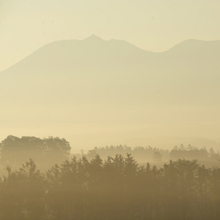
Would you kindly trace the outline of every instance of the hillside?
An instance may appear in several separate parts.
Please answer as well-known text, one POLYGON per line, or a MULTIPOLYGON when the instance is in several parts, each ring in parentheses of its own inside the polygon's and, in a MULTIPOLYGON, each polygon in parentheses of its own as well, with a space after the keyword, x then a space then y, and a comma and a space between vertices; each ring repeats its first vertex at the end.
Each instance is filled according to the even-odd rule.
MULTIPOLYGON (((117 40, 106 41, 94 36, 81 40, 73 40, 53 42, 44 46, 8 69, 0 73, 0 83, 1 91, 0 95, 1 105, 2 125, 9 128, 17 126, 16 135, 20 134, 19 126, 25 126, 26 132, 40 131, 36 135, 49 134, 55 134, 63 136, 71 140, 70 136, 74 134, 80 135, 75 139, 83 141, 86 139, 91 142, 93 147, 97 142, 97 138, 101 135, 103 139, 100 144, 117 144, 116 139, 124 144, 126 140, 134 138, 144 138, 148 136, 191 136, 207 138, 220 138, 216 132, 220 122, 219 112, 220 108, 220 65, 219 61, 220 53, 220 41, 214 41, 210 42, 194 40, 185 41, 162 53, 155 53, 143 50, 125 41, 117 40), (64 133, 59 133, 61 128, 64 133), (29 129, 29 125, 35 128, 29 129), (56 128, 56 132, 52 132, 56 128)), ((4 136, 9 134, 4 132, 4 136)))
POLYGON ((92 101, 93 104, 102 102, 134 104, 172 104, 176 103, 181 104, 219 104, 218 94, 220 91, 220 65, 218 61, 220 54, 220 41, 210 42, 192 40, 186 41, 163 53, 154 53, 142 50, 124 41, 115 40, 105 41, 95 36, 93 36, 81 41, 75 40, 54 42, 41 48, 20 62, 0 74, 1 76, 1 87, 7 89, 13 89, 15 93, 11 93, 9 97, 1 97, 1 101, 5 99, 14 101, 19 97, 23 98, 19 101, 29 102, 34 99, 36 103, 51 103, 64 100, 70 102, 82 104, 92 101), (56 95, 56 100, 52 97, 56 95))

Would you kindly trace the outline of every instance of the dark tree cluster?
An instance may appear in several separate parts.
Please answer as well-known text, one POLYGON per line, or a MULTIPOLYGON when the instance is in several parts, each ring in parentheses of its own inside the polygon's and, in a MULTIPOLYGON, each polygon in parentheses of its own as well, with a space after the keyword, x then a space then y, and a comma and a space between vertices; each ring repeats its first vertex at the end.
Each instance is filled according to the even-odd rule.
POLYGON ((117 154, 120 154, 124 156, 128 153, 135 157, 138 161, 139 162, 143 162, 150 161, 159 162, 173 160, 184 159, 189 160, 193 160, 195 159, 201 162, 201 163, 205 163, 205 161, 209 161, 216 162, 220 160, 220 156, 219 152, 215 152, 211 147, 209 151, 204 147, 205 148, 199 148, 189 145, 186 147, 183 145, 179 146, 175 146, 171 151, 152 147, 148 146, 149 147, 140 147, 140 146, 133 148, 125 146, 120 145, 118 146, 95 147, 93 150, 88 151, 87 157, 92 159, 97 154, 101 156, 102 158, 106 158, 109 156, 113 156, 117 154))
POLYGON ((60 165, 55 165, 44 174, 37 170, 35 163, 31 160, 25 164, 17 171, 12 171, 9 166, 7 169, 8 174, 0 180, 0 219, 9 220, 17 219, 22 220, 71 220, 75 219, 86 220, 175 220, 219 220, 220 216, 220 168, 207 168, 199 164, 194 160, 191 161, 182 159, 175 161, 171 161, 160 168, 148 164, 140 167, 131 155, 127 153, 127 156, 117 155, 114 157, 108 157, 104 162, 97 154, 93 160, 88 160, 85 156, 79 159, 73 158, 64 162, 60 165))
POLYGON ((182 159, 182 158, 190 160, 195 159, 202 161, 211 160, 220 160, 220 156, 219 152, 215 152, 211 147, 209 151, 205 148, 206 147, 200 149, 192 146, 190 145, 186 147, 182 145, 179 147, 177 147, 177 146, 172 149, 170 153, 170 159, 174 160, 178 159, 182 159))
POLYGON ((45 167, 51 167, 53 164, 62 162, 68 158, 70 153, 70 148, 71 150, 69 143, 65 139, 61 139, 57 137, 52 137, 41 139, 36 137, 26 136, 20 138, 10 135, 0 143, 0 163, 2 167, 9 166, 15 168, 22 165, 26 161, 31 157, 38 165, 39 163, 41 170, 45 167))
POLYGON ((114 156, 117 154, 121 154, 122 156, 126 156, 126 154, 131 154, 140 162, 153 161, 160 162, 163 160, 169 160, 169 151, 164 149, 155 148, 150 146, 146 147, 137 146, 137 147, 132 148, 125 145, 124 146, 120 145, 118 146, 112 146, 100 147, 96 147, 92 150, 89 150, 87 156, 89 158, 95 158, 93 157, 97 154, 101 156, 102 158, 106 158, 109 156, 114 156))

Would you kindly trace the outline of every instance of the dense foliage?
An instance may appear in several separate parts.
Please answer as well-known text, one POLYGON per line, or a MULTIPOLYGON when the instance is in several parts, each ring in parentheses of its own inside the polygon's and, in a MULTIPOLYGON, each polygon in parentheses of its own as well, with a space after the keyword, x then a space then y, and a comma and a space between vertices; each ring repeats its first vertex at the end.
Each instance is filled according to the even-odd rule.
POLYGON ((74 219, 87 220, 121 220, 125 219, 148 220, 199 220, 203 219, 218 220, 220 216, 220 168, 207 168, 199 164, 194 160, 191 161, 182 159, 175 161, 171 161, 160 168, 148 164, 144 167, 140 167, 131 155, 127 153, 127 156, 117 155, 114 157, 109 157, 104 161, 97 155, 90 162, 85 156, 79 159, 73 158, 53 167, 44 174, 37 170, 36 166, 33 160, 29 161, 16 171, 12 171, 10 167, 7 168, 8 175, 3 177, 0 182, 0 219, 9 220, 17 219, 22 220, 70 220, 74 219))
POLYGON ((120 146, 117 146, 95 147, 93 150, 89 150, 87 156, 89 158, 93 158, 97 154, 101 156, 102 158, 106 158, 109 156, 115 156, 116 154, 120 154, 124 156, 128 153, 133 155, 138 162, 143 162, 150 161, 159 162, 173 160, 184 159, 191 160, 195 159, 203 163, 206 161, 215 162, 220 159, 220 153, 215 151, 211 147, 208 151, 205 147, 201 148, 198 148, 190 145, 186 146, 182 145, 178 147, 179 146, 175 146, 171 151, 163 149, 156 148, 151 146, 145 147, 138 146, 133 148, 126 146, 118 145, 120 146))
POLYGON ((56 163, 60 163, 65 160, 69 157, 71 147, 67 141, 63 139, 56 137, 52 137, 41 139, 36 137, 24 136, 20 138, 10 135, 0 143, 0 164, 4 167, 9 165, 14 168, 22 165, 26 161, 30 158, 34 159, 35 162, 40 165, 40 168, 43 169, 46 167, 50 168, 49 167, 56 163))

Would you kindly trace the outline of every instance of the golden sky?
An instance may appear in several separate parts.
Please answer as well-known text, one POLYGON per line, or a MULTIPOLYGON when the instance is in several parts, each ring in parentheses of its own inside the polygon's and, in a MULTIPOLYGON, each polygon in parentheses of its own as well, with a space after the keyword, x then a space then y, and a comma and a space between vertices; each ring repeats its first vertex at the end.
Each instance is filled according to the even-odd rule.
POLYGON ((83 39, 94 34, 106 40, 113 39, 118 39, 125 40, 143 49, 158 52, 166 50, 178 43, 188 39, 213 40, 220 40, 220 1, 218 0, 119 0, 37 0, 0 0, 0 71, 12 65, 28 55, 43 45, 53 41, 67 39, 83 39))

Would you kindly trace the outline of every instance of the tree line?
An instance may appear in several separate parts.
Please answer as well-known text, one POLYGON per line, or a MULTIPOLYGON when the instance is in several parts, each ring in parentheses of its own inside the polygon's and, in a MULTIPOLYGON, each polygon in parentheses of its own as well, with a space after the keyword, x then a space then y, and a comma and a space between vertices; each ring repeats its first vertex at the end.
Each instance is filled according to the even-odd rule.
POLYGON ((131 154, 140 162, 152 161, 159 162, 173 160, 184 159, 191 160, 195 159, 202 162, 207 161, 211 161, 215 162, 219 160, 220 160, 220 153, 215 151, 211 147, 208 151, 205 147, 201 148, 198 148, 190 145, 186 146, 182 145, 178 146, 176 146, 171 150, 160 149, 158 148, 149 146, 147 147, 138 146, 133 148, 127 146, 118 145, 120 146, 117 146, 96 147, 93 149, 88 151, 87 156, 89 158, 93 158, 97 154, 101 156, 102 158, 106 158, 109 156, 113 156, 117 154, 122 154, 120 155, 126 156, 127 153, 131 154))
MULTIPOLYGON (((36 162, 41 170, 46 170, 51 166, 56 163, 60 163, 67 159, 71 156, 71 148, 69 142, 63 138, 56 137, 52 137, 44 138, 43 139, 31 136, 24 136, 20 138, 11 135, 6 138, 0 143, 0 166, 4 167, 9 166, 16 168, 26 161, 31 158, 36 162)), ((191 160, 195 159, 204 164, 207 161, 216 162, 211 164, 212 165, 216 163, 220 158, 220 153, 214 151, 211 147, 208 151, 205 147, 203 148, 199 148, 189 145, 187 147, 182 145, 178 147, 174 147, 171 151, 165 149, 161 149, 149 146, 147 147, 138 146, 133 148, 127 146, 118 145, 120 146, 116 146, 96 147, 86 153, 78 154, 77 157, 84 155, 90 160, 94 158, 97 154, 106 159, 109 155, 113 157, 118 154, 126 157, 126 154, 130 154, 135 157, 136 160, 141 163, 152 162, 158 162, 162 163, 170 160, 184 159, 191 160)))
POLYGON ((40 172, 37 168, 35 162, 31 159, 27 162, 18 170, 13 170, 7 166, 7 175, 1 178, 0 183, 0 219, 9 220, 17 219, 28 220, 70 220, 74 219, 89 220, 135 220, 202 220, 218 220, 220 216, 220 167, 207 168, 203 165, 198 164, 196 160, 191 160, 180 159, 176 161, 170 161, 159 168, 150 165, 149 163, 145 166, 139 166, 136 160, 129 153, 126 156, 118 155, 103 160, 98 154, 92 160, 88 160, 84 155, 80 158, 73 157, 59 165, 55 165, 44 173, 40 172))
POLYGON ((41 139, 33 136, 24 136, 20 138, 15 136, 10 135, 0 143, 0 165, 3 167, 9 166, 15 168, 20 166, 30 158, 32 158, 39 166, 42 171, 50 167, 56 163, 60 163, 69 158, 71 148, 69 142, 62 138, 56 137, 50 137, 41 139))

